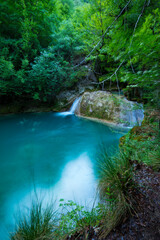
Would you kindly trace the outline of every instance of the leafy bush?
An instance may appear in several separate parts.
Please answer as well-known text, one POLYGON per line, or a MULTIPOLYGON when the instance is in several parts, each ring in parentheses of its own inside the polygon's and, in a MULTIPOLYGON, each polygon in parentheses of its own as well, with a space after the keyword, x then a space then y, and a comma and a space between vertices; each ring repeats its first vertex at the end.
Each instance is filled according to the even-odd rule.
POLYGON ((89 211, 83 206, 81 206, 74 202, 70 200, 69 201, 65 203, 63 199, 61 199, 60 207, 62 211, 60 211, 61 213, 59 219, 58 226, 55 232, 56 236, 60 239, 65 239, 65 237, 70 236, 74 236, 74 234, 79 235, 85 235, 87 229, 91 227, 95 227, 99 225, 101 217, 100 212, 100 206, 94 207, 90 210, 89 211))

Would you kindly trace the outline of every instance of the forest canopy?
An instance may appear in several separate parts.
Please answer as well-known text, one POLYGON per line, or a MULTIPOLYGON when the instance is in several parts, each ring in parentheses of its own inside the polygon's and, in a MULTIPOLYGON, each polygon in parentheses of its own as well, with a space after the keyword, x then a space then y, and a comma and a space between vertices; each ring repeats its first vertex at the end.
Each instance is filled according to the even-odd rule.
POLYGON ((8 99, 23 98, 38 100, 44 102, 56 95, 62 90, 68 88, 72 88, 86 73, 86 65, 91 67, 96 76, 99 88, 106 86, 106 88, 114 82, 123 83, 126 87, 125 91, 137 90, 142 101, 150 102, 160 106, 159 99, 160 77, 160 2, 156 0, 58 0, 22 0, 18 1, 14 0, 0 0, 0 78, 0 99, 8 99))

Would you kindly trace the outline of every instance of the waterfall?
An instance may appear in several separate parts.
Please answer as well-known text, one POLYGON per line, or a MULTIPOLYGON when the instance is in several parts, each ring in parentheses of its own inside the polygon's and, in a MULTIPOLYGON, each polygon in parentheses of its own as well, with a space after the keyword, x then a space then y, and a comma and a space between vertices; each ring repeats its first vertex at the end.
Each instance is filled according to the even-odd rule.
POLYGON ((71 107, 69 111, 59 113, 56 115, 63 116, 74 115, 76 110, 77 110, 79 104, 80 98, 81 97, 77 98, 76 98, 71 107))
POLYGON ((81 98, 77 98, 77 100, 76 98, 72 105, 69 112, 72 114, 74 114, 78 106, 80 99, 81 98))

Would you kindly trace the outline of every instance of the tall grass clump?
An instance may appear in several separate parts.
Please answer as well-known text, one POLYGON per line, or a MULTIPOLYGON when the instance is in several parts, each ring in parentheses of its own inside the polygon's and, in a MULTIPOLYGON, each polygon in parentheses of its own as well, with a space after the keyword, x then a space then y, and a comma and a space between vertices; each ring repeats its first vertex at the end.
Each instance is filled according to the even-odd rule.
POLYGON ((42 206, 42 202, 33 202, 31 208, 26 215, 22 216, 19 220, 14 233, 11 234, 10 239, 13 240, 53 240, 53 232, 55 224, 55 213, 52 205, 47 205, 44 209, 42 206))
POLYGON ((136 204, 135 196, 134 198, 136 188, 135 184, 133 180, 132 167, 129 160, 129 152, 121 151, 110 157, 104 148, 98 158, 99 172, 99 187, 100 197, 103 203, 103 219, 101 225, 101 233, 103 237, 107 236, 109 232, 126 219, 134 211, 136 204))
POLYGON ((42 203, 33 202, 30 210, 29 210, 27 215, 23 215, 20 219, 17 225, 15 232, 10 235, 10 240, 54 240, 75 239, 88 239, 89 233, 90 235, 90 230, 99 225, 100 219, 99 210, 99 206, 95 207, 93 206, 91 210, 87 210, 86 207, 80 205, 70 200, 64 203, 64 199, 60 199, 59 209, 55 212, 52 205, 42 207, 42 203))

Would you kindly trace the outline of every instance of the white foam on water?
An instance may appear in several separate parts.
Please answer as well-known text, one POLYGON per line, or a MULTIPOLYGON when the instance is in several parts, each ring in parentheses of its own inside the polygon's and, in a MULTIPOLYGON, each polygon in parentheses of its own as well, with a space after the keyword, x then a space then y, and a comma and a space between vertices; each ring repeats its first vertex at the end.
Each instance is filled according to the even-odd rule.
POLYGON ((59 116, 65 116, 63 117, 70 115, 74 115, 75 112, 78 106, 80 99, 80 97, 76 99, 75 100, 72 105, 69 111, 57 113, 56 115, 59 116))
POLYGON ((66 200, 73 200, 84 203, 84 202, 88 201, 93 200, 96 194, 96 188, 97 186, 92 164, 90 159, 87 154, 88 153, 83 153, 83 154, 79 156, 79 158, 69 162, 65 167, 62 173, 60 181, 56 184, 54 188, 54 192, 57 197, 57 199, 63 198, 66 200))
POLYGON ((67 112, 60 112, 55 114, 58 116, 64 116, 64 117, 69 115, 73 115, 75 114, 69 111, 65 111, 67 112))

